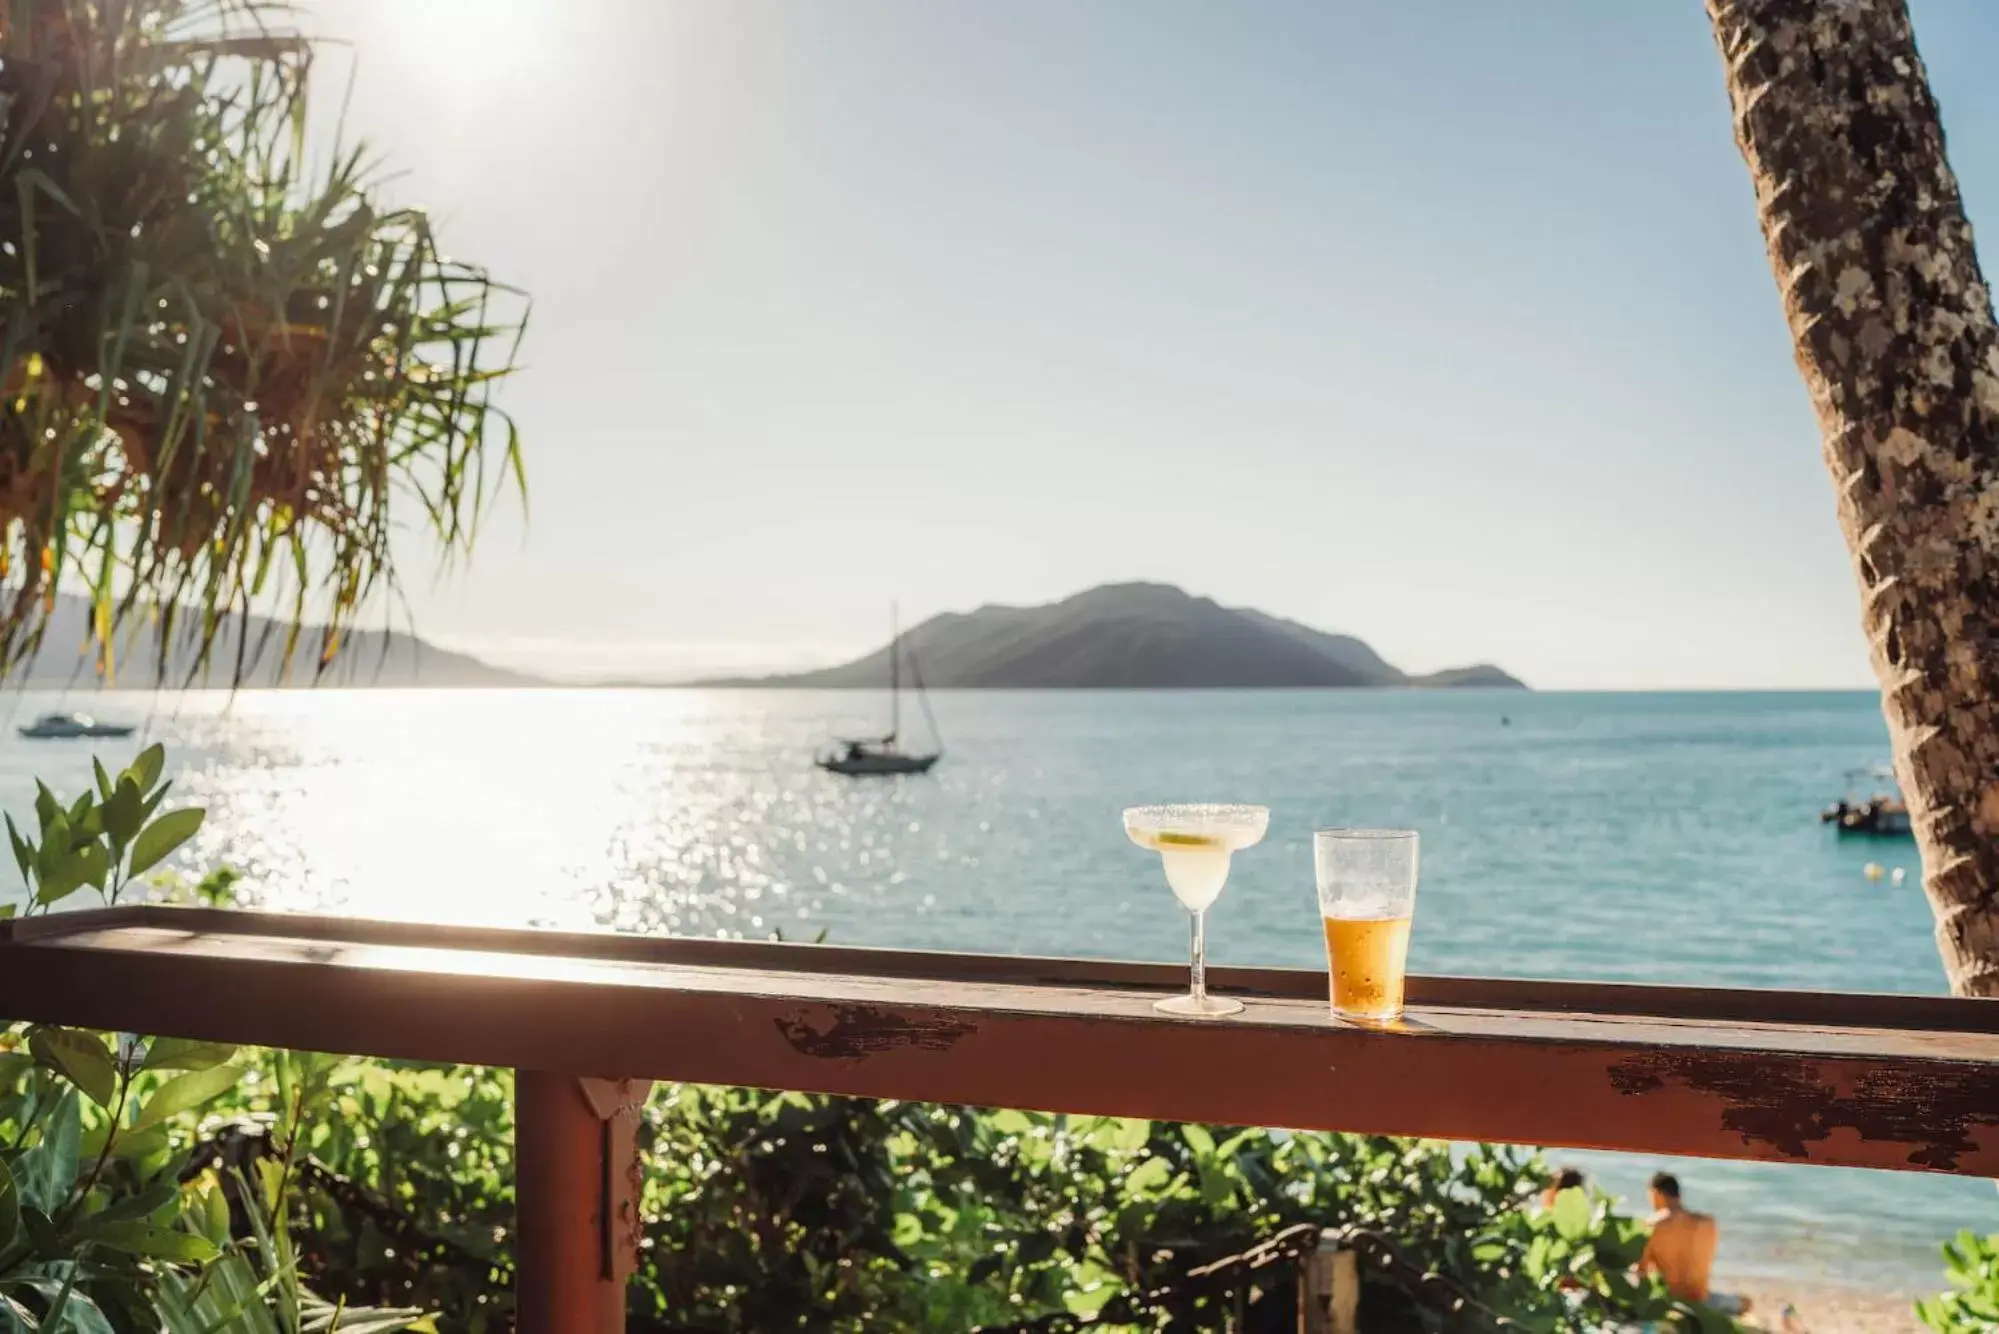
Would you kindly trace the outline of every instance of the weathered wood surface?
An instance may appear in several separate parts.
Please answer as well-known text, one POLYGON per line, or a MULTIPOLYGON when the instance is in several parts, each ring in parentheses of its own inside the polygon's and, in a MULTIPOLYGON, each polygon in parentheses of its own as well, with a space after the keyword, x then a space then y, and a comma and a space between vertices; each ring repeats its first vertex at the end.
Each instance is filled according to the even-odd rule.
POLYGON ((1152 1001, 1185 985, 1181 967, 458 928, 169 909, 119 909, 17 925, 0 936, 0 1016, 249 1043, 512 1067, 599 1077, 678 1080, 1034 1109, 1999 1175, 1999 1008, 1980 1001, 1450 979, 1412 979, 1410 1020, 1387 1033, 1332 1020, 1318 971, 1215 969, 1214 988, 1246 999, 1243 1015, 1197 1022, 1156 1015, 1152 1001))
POLYGON ((1357 1334, 1361 1278, 1357 1253, 1328 1240, 1303 1260, 1300 1287, 1299 1334, 1357 1334))
POLYGON ((1707 0, 1726 71, 1737 139, 1755 185, 1756 203, 1802 375, 1814 405, 1861 594, 1862 613, 1894 746, 1896 772, 1910 805, 1946 971, 1960 994, 1999 996, 1999 331, 1904 0, 1707 0))

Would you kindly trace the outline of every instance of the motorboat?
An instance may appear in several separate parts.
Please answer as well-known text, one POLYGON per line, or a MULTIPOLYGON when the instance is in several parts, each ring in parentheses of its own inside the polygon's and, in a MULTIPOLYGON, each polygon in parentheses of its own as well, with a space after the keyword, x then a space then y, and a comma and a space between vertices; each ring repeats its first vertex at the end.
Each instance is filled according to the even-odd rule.
POLYGON ((20 726, 17 730, 22 737, 40 739, 104 738, 119 738, 131 735, 135 730, 134 726, 99 721, 86 714, 75 712, 56 712, 43 715, 30 724, 20 726))
POLYGON ((1896 785, 1892 770, 1886 766, 1848 771, 1845 793, 1821 813, 1821 822, 1834 825, 1840 833, 1889 837, 1912 837, 1912 828, 1907 804, 1896 785), (1865 784, 1871 780, 1876 785, 1870 794, 1865 784))

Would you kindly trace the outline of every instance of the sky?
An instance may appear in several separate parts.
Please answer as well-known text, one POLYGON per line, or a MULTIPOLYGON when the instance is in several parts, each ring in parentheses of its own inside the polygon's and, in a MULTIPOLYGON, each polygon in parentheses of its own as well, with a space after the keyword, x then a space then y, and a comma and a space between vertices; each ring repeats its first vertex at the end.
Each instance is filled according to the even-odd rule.
MULTIPOLYGON (((1544 689, 1869 687, 1850 562, 1730 126, 1720 61, 1696 0, 1252 0, 842 0, 315 0, 302 23, 337 42, 315 70, 320 143, 337 109, 382 159, 390 198, 430 208, 451 251, 532 294, 525 370, 501 396, 526 435, 531 503, 501 506, 470 565, 438 578, 420 540, 401 556, 418 631, 493 660, 561 676, 692 674, 829 663, 882 640, 892 599, 908 625, 938 611, 1051 600, 1105 581, 1151 579, 1354 635, 1409 671, 1493 660, 1544 689)), ((1999 217, 1999 8, 1984 0, 1912 0, 1971 217, 1999 217)))

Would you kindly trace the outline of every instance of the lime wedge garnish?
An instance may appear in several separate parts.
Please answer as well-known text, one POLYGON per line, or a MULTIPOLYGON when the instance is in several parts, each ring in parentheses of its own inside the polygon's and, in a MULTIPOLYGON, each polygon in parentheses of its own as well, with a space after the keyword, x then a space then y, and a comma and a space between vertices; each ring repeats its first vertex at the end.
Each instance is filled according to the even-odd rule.
POLYGON ((1155 835, 1155 842, 1162 847, 1200 848, 1210 848, 1222 846, 1223 839, 1212 835, 1167 831, 1161 831, 1155 835))

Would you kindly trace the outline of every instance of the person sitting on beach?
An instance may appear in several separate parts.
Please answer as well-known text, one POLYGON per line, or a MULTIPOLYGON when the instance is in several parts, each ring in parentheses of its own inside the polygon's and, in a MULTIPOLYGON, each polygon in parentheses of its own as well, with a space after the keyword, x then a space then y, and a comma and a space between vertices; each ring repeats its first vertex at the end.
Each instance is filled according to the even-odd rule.
POLYGON ((1572 1166, 1564 1166, 1557 1169, 1554 1176, 1541 1194, 1540 1201, 1543 1209, 1552 1209, 1561 1193, 1570 1189, 1585 1189, 1586 1179, 1582 1171, 1572 1166))
POLYGON ((1750 1305, 1745 1298, 1710 1291, 1710 1274, 1718 1240, 1718 1226, 1713 1217, 1686 1209, 1678 1181, 1671 1173, 1659 1172, 1650 1181, 1650 1197, 1654 1211, 1650 1233, 1638 1267, 1640 1274, 1657 1273, 1673 1296, 1689 1303, 1703 1304, 1722 1314, 1737 1315, 1747 1313, 1750 1305))

